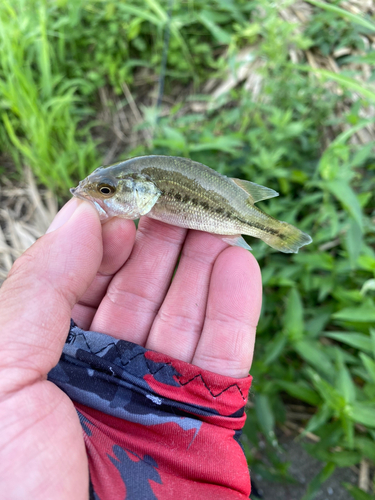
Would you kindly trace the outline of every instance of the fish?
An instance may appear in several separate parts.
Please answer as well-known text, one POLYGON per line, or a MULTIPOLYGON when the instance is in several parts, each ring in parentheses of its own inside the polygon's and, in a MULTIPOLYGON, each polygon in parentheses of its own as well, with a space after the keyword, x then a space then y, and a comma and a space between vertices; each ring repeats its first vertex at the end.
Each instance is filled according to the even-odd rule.
POLYGON ((135 220, 143 215, 172 225, 216 234, 229 244, 251 249, 241 235, 249 235, 260 239, 273 248, 284 253, 297 253, 299 248, 312 242, 311 237, 291 224, 275 219, 255 206, 257 202, 278 196, 277 191, 246 180, 230 178, 205 165, 187 158, 157 155, 151 155, 132 158, 106 167, 100 167, 80 182, 78 186, 70 190, 75 197, 89 201, 95 205, 102 223, 115 216, 135 220))

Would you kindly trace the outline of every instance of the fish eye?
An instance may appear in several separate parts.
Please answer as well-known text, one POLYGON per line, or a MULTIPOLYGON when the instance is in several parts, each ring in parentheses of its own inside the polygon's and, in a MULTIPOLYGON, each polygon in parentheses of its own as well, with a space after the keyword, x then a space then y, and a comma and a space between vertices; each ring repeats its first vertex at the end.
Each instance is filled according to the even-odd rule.
POLYGON ((98 190, 101 194, 105 196, 109 196, 115 192, 116 188, 112 185, 105 183, 99 184, 98 189, 98 190))

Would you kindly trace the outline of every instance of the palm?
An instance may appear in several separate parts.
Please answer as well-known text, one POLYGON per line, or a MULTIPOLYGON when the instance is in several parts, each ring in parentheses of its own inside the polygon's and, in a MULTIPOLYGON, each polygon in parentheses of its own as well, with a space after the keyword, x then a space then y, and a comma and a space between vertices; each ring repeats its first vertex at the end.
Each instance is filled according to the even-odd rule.
MULTIPOLYGON (((26 490, 32 492, 32 498, 87 498, 88 468, 81 428, 73 404, 65 394, 44 378, 58 360, 73 305, 72 317, 80 327, 107 333, 115 337, 128 340, 218 373, 235 377, 245 377, 250 367, 261 299, 259 268, 250 253, 238 248, 230 248, 218 238, 209 234, 181 229, 144 218, 140 222, 135 244, 135 230, 132 221, 113 219, 103 226, 102 232, 95 214, 88 207, 85 224, 72 233, 73 239, 63 238, 57 252, 46 252, 36 281, 31 278, 27 284, 29 296, 33 293, 44 306, 42 312, 35 303, 30 316, 9 314, 9 309, 19 307, 19 300, 11 300, 2 334, 10 348, 6 355, 13 356, 14 375, 10 377, 3 392, 11 394, 1 406, 1 422, 13 415, 9 434, 0 446, 10 446, 11 458, 0 473, 8 473, 9 487, 20 484, 20 499, 26 490), (46 336, 24 342, 10 333, 9 326, 22 332, 25 328, 25 318, 41 334, 43 320, 46 336), (56 274, 45 281, 41 275, 50 266, 56 274), (59 279, 63 292, 52 297, 59 279), (25 469, 20 462, 36 471, 25 477, 25 469), (172 277, 180 254, 179 266, 172 282, 172 277), (61 259, 60 270, 53 259, 61 259)), ((26 279, 16 270, 3 291, 3 296, 17 284, 17 278, 26 279)), ((43 238, 37 245, 47 245, 52 236, 58 237, 58 231, 43 238)))

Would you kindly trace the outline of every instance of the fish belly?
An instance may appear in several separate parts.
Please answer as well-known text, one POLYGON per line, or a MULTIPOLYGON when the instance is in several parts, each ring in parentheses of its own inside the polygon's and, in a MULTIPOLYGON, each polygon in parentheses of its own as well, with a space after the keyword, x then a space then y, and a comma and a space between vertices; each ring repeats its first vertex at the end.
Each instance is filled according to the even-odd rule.
POLYGON ((161 207, 156 204, 147 215, 148 217, 173 225, 180 227, 208 232, 216 234, 229 235, 241 234, 243 230, 242 224, 235 220, 230 220, 227 213, 208 212, 202 209, 191 207, 188 210, 182 207, 170 206, 165 206, 161 207))

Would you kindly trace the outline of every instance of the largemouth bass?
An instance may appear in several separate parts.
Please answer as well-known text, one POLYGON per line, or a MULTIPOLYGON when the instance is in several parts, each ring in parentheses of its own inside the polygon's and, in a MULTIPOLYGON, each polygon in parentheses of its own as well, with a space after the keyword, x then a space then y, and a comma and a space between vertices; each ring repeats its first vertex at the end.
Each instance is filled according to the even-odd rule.
POLYGON ((218 234, 229 244, 250 248, 241 236, 243 234, 259 238, 276 250, 287 253, 297 253, 300 247, 308 244, 312 241, 311 237, 288 223, 279 221, 260 210, 254 204, 259 201, 278 196, 276 191, 245 180, 229 178, 202 164, 185 158, 162 156, 145 156, 133 158, 107 167, 100 167, 79 183, 78 187, 71 189, 71 193, 76 197, 91 201, 96 207, 102 221, 116 216, 134 220, 144 215, 172 225, 218 234))

